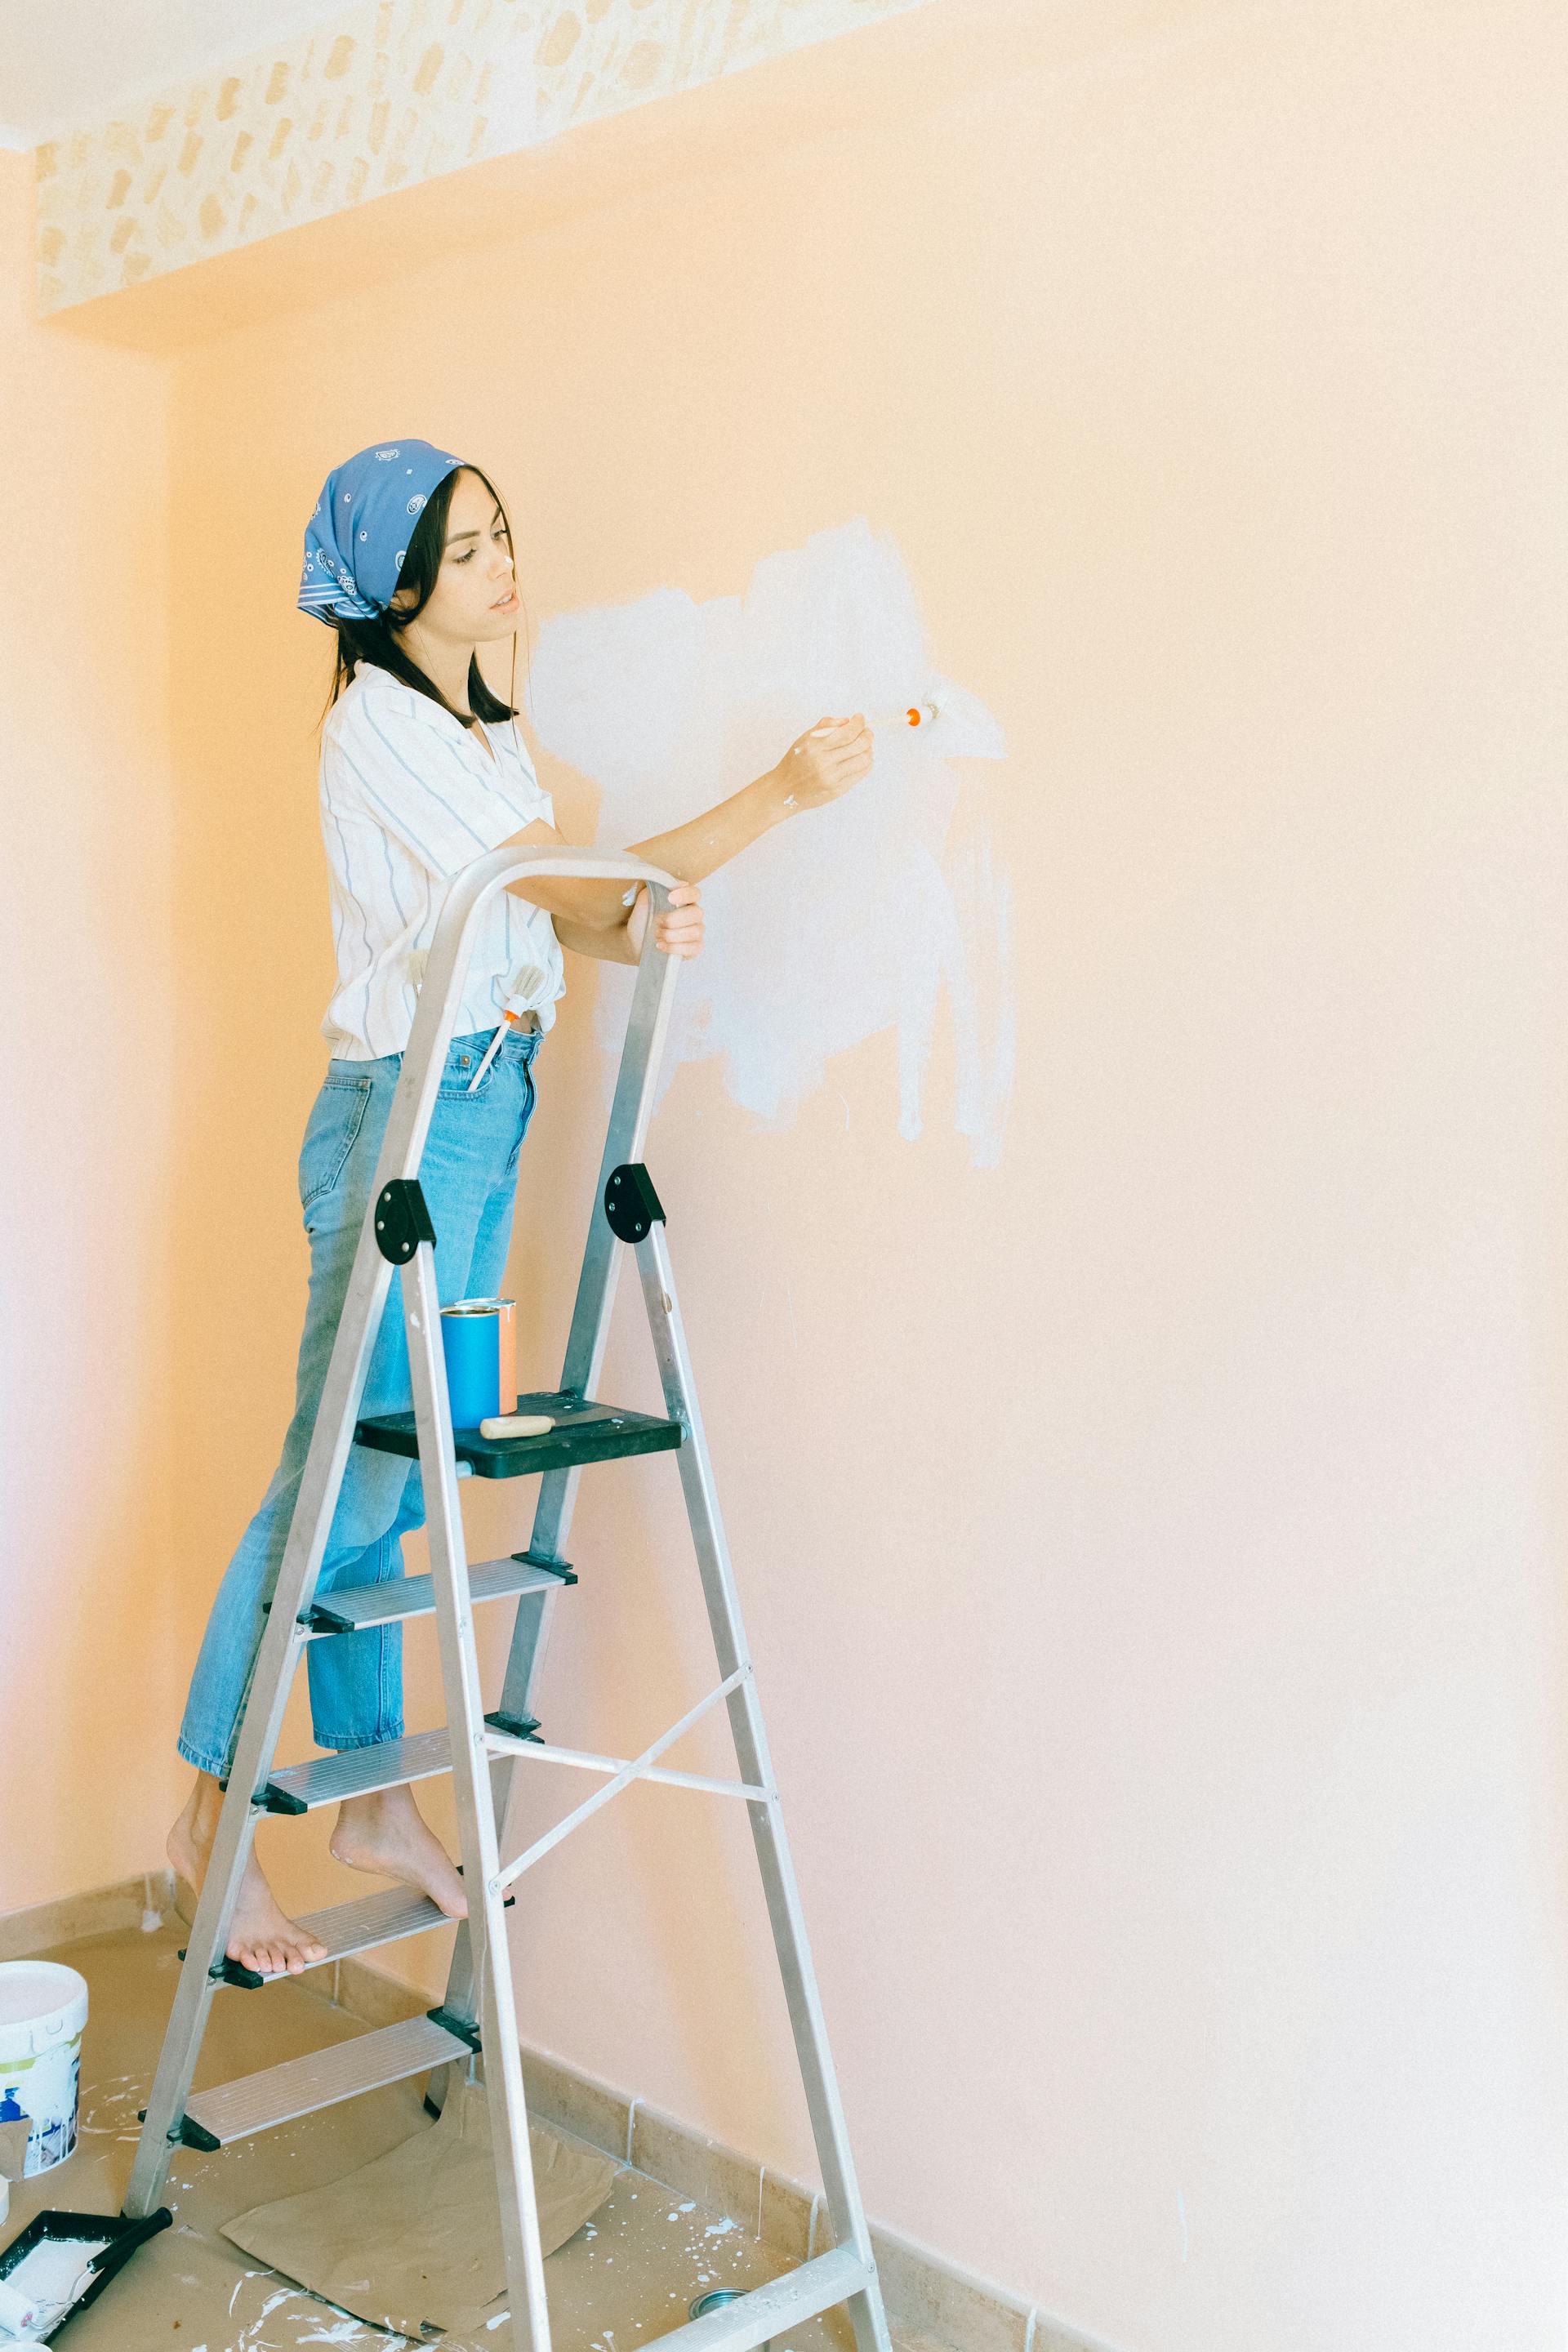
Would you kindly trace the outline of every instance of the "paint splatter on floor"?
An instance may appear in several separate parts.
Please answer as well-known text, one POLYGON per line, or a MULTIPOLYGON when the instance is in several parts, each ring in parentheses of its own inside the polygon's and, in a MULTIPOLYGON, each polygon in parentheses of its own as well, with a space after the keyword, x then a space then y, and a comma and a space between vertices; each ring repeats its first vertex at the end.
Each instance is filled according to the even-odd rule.
MULTIPOLYGON (((146 2244, 96 2304, 71 2322, 71 2352, 166 2352, 171 2343, 201 2352, 416 2352, 416 2339, 364 2323, 243 2256, 220 2234, 223 2221, 259 2199, 282 2194, 307 2177, 339 2178, 423 2126, 420 2084, 400 2084, 211 2155, 182 2150, 167 2188, 175 2223, 146 2244)), ((715 2284, 744 2291, 793 2266, 794 2258, 758 2239, 745 2223, 627 2169, 591 2221, 546 2262, 555 2352, 633 2352, 685 2320, 691 2301, 715 2284)), ((96 2119, 68 2162, 43 2179, 17 2186, 5 2234, 12 2236, 42 2204, 118 2210, 132 2154, 117 2125, 144 2100, 177 1971, 174 1932, 145 1937, 133 1928, 71 1946, 62 1956, 89 1978, 90 2006, 81 2095, 83 2116, 96 2119)), ((304 1987, 286 1984, 216 2001, 205 2059, 214 2081, 333 2042, 363 2029, 304 1987)), ((512 2331, 500 2307, 442 2339, 443 2352, 509 2352, 512 2331)), ((837 2312, 790 2331, 792 2352, 854 2352, 845 2315, 837 2312)))

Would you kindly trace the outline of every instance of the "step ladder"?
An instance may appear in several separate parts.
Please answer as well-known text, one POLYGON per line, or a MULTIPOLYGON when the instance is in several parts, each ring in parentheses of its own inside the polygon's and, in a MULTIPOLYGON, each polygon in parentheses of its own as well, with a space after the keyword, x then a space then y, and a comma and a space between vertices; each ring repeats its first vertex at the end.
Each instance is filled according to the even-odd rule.
MULTIPOLYGON (((503 846, 468 867, 451 884, 434 941, 377 1167, 288 1539, 252 1674, 223 1805, 123 2209, 134 2220, 157 2211, 175 2147, 215 2148, 373 2089, 430 2071, 437 2105, 450 2068, 480 2063, 492 2120, 501 2234, 516 2352, 549 2352, 551 2341, 506 1916, 522 1874, 635 1780, 741 1800, 748 1811, 830 2218, 833 2249, 653 2341, 688 2352, 740 2352, 831 2307, 847 2305, 858 2352, 890 2352, 882 2296, 853 2165, 683 1330, 661 1206, 641 1157, 679 967, 656 949, 652 915, 667 907, 671 877, 635 858, 576 851, 523 854, 503 846), (452 1427, 440 1335, 431 1218, 418 1182, 420 1160, 480 915, 498 889, 521 877, 646 882, 652 898, 559 1391, 519 1398, 519 1412, 550 1415, 549 1434, 492 1442, 452 1427), (221 1985, 257 1989, 266 1980, 224 1956, 231 1916, 260 1813, 294 1812, 444 1773, 452 1777, 468 1906, 438 2009, 194 2095, 190 2088, 210 2005, 221 1985), (580 1472, 590 1464, 668 1450, 676 1455, 718 1660, 719 1684, 637 1758, 600 1756, 548 1744, 531 1709, 553 1605, 576 1577, 563 1556, 580 1472), (277 1769, 273 1760, 292 1679, 308 1643, 374 1624, 435 1615, 447 1718, 446 1727, 277 1769), (417 1458, 423 1480, 431 1571, 316 1597, 317 1578, 352 1443, 417 1458), (595 1401, 622 1247, 634 1251, 666 1402, 662 1419, 595 1401), (468 1564, 458 1492, 463 1476, 541 1478, 528 1548, 508 1559, 468 1564), (514 1775, 531 1759, 574 1766, 600 1779, 595 1792, 511 1860, 500 1855, 514 1775), (366 1369, 395 1268, 400 1268, 414 1411, 359 1421, 366 1369), (721 1701, 726 1706, 741 1777, 733 1781, 662 1767, 658 1759, 721 1701), (484 1711, 473 1630, 475 1603, 514 1602, 514 1625, 499 1708, 484 1711)), ((333 1959, 444 1924, 438 1906, 419 1893, 395 1887, 317 1913, 305 1922, 333 1959)))

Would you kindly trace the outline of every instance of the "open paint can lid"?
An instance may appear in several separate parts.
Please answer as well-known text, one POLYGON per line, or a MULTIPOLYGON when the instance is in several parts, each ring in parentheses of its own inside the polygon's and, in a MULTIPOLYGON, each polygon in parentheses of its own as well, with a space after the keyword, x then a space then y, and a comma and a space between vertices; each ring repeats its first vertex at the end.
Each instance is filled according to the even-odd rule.
POLYGON ((0 2053, 6 2056, 38 2055, 78 2036, 86 2025, 88 2011, 88 1985, 77 1970, 59 1963, 28 1960, 0 1964, 0 2053))

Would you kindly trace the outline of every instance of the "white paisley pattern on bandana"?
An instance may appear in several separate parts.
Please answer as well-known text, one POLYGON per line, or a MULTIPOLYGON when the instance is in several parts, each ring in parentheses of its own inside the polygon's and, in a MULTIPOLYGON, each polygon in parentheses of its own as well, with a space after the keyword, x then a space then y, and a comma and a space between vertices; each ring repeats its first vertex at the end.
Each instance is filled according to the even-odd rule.
POLYGON ((390 604, 406 552, 407 519, 421 513, 433 491, 462 461, 417 438, 396 445, 363 449, 330 473, 305 531, 304 559, 298 598, 300 608, 331 625, 333 615, 363 620, 375 617, 390 604))

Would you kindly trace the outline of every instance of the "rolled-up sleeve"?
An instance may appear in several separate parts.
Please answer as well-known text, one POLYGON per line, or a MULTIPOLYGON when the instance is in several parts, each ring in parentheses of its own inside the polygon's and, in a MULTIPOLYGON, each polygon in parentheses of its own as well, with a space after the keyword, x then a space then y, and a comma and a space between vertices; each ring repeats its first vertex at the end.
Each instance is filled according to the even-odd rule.
POLYGON ((550 818, 550 798, 516 765, 491 760, 488 751, 462 744, 459 724, 424 694, 391 685, 362 693, 342 706, 323 736, 323 779, 330 794, 335 787, 353 797, 431 874, 446 880, 536 820, 550 818), (493 779, 478 772, 481 762, 494 768, 493 779))

